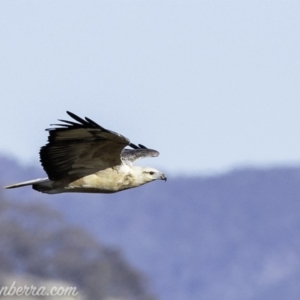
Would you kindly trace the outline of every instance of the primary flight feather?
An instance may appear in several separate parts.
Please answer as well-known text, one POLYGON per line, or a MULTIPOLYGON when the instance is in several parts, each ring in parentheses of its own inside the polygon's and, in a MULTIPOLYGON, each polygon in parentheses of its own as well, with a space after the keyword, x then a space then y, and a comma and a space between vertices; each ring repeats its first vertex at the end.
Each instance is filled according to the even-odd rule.
POLYGON ((133 162, 138 159, 148 157, 155 157, 159 155, 158 151, 150 149, 140 144, 136 145, 132 143, 125 137, 115 132, 106 129, 87 117, 83 119, 72 113, 67 111, 67 114, 76 121, 59 120, 63 124, 53 124, 58 127, 48 128, 49 135, 47 144, 40 149, 40 161, 49 178, 36 179, 7 186, 6 188, 14 188, 31 185, 33 189, 44 193, 53 194, 68 192, 107 193, 112 193, 136 187, 158 179, 162 180, 166 180, 165 175, 154 168, 133 166, 133 162), (127 146, 133 149, 123 149, 127 146))

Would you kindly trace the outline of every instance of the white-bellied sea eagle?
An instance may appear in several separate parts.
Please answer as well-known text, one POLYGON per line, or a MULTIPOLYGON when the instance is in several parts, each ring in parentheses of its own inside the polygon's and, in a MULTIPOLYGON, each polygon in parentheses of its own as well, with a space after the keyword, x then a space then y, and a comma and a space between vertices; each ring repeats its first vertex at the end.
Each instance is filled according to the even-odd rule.
POLYGON ((49 178, 41 178, 6 186, 7 189, 31 185, 33 189, 43 193, 54 194, 68 192, 105 193, 113 193, 132 188, 157 180, 167 180, 166 176, 161 172, 153 168, 147 167, 133 166, 132 163, 138 159, 148 157, 155 157, 159 155, 158 151, 147 148, 141 144, 135 145, 122 135, 102 127, 87 117, 83 119, 72 113, 67 111, 67 114, 77 122, 72 121, 60 120, 64 124, 54 124, 56 127, 48 129, 49 133, 47 144, 40 149, 40 161, 49 178), (123 149, 127 146, 133 149, 123 149))

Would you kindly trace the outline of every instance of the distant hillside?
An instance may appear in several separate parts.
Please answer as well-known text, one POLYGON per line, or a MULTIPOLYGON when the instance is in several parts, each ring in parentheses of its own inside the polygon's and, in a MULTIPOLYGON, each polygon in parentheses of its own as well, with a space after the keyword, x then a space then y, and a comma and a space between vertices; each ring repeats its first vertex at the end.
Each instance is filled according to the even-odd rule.
MULTIPOLYGON (((71 221, 85 228, 100 240, 124 250, 127 258, 133 265, 147 274, 153 287, 162 300, 202 299, 207 300, 263 300, 267 299, 278 300, 287 299, 298 300, 300 293, 300 168, 275 168, 266 170, 249 169, 239 170, 218 176, 205 178, 200 177, 168 178, 168 182, 155 182, 139 188, 112 195, 90 195, 86 194, 54 196, 42 195, 26 188, 13 191, 4 191, 14 198, 25 197, 35 199, 37 194, 41 199, 57 208, 71 221)), ((26 172, 21 176, 24 180, 32 178, 30 172, 26 172)), ((15 180, 7 182, 2 172, 0 182, 10 183, 15 180)), ((20 170, 17 166, 18 177, 16 181, 20 180, 20 170)))

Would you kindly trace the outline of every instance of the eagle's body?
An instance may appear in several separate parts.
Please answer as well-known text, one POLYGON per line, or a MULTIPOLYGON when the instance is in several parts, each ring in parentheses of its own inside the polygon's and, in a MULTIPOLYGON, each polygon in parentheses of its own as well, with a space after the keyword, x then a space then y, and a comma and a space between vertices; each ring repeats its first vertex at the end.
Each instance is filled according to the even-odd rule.
POLYGON ((71 182, 67 179, 63 179, 55 181, 53 181, 46 179, 42 179, 39 181, 32 184, 33 189, 42 192, 52 194, 67 192, 74 192, 97 193, 113 193, 127 189, 137 187, 146 183, 152 181, 149 177, 149 181, 145 181, 145 177, 141 175, 145 168, 139 167, 134 166, 134 167, 124 165, 117 168, 108 168, 90 175, 85 176, 71 182))
POLYGON ((158 179, 166 180, 164 174, 153 168, 146 168, 131 165, 136 160, 145 157, 154 157, 160 155, 157 151, 149 149, 141 145, 137 146, 133 144, 126 138, 121 135, 102 127, 88 118, 82 119, 72 113, 66 112, 79 123, 61 120, 64 124, 58 124, 59 127, 49 129, 48 144, 42 147, 40 153, 40 161, 49 178, 36 179, 7 186, 6 188, 13 188, 30 185, 36 190, 44 193, 53 194, 68 192, 107 193, 112 193, 136 187, 158 179), (123 149, 127 146, 134 148, 132 149, 123 149))

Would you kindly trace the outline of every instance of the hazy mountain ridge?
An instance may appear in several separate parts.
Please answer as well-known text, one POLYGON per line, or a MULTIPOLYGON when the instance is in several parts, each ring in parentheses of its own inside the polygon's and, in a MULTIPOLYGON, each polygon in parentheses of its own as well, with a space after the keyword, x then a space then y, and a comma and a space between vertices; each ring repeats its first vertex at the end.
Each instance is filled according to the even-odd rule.
MULTIPOLYGON (((157 182, 135 189, 112 195, 76 195, 44 196, 26 188, 8 192, 15 198, 26 195, 41 198, 61 211, 69 220, 86 228, 102 241, 117 246, 124 250, 129 261, 148 275, 159 296, 163 299, 206 299, 239 299, 260 300, 268 298, 277 299, 297 299, 300 292, 299 280, 300 276, 300 168, 276 168, 265 170, 247 169, 239 170, 213 177, 169 178, 167 183, 157 182)), ((29 172, 25 173, 22 180, 32 179, 29 172)), ((2 174, 0 181, 5 181, 2 174)))
MULTIPOLYGON (((143 276, 128 265, 117 250, 103 245, 84 229, 66 223, 64 218, 56 210, 41 203, 21 203, 20 201, 6 200, 1 196, 0 207, 0 288, 7 288, 7 291, 0 295, 1 299, 5 296, 16 299, 21 295, 20 299, 29 298, 24 294, 17 294, 10 288, 13 284, 17 289, 32 285, 38 289, 44 287, 52 282, 52 287, 72 286, 76 288, 80 299, 91 300, 97 299, 144 300, 155 300, 148 292, 143 276)), ((28 295, 40 299, 45 298, 40 295, 29 293, 28 295)))

